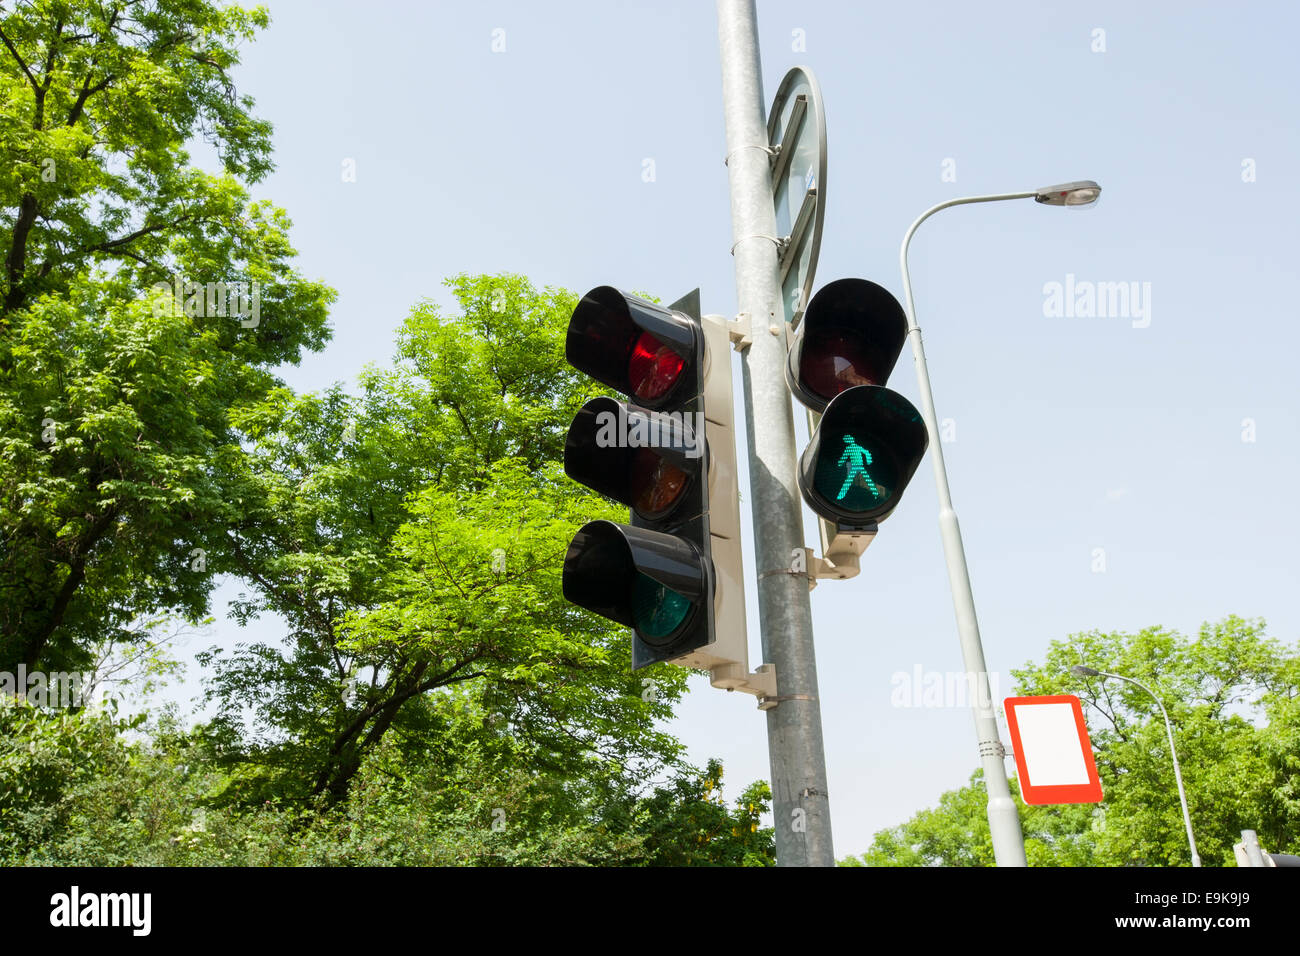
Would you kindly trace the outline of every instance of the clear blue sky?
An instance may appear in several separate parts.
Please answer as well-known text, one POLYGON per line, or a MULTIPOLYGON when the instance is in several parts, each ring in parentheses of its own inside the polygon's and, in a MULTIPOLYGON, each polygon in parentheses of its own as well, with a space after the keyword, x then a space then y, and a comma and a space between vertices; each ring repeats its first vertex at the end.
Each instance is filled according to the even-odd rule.
MULTIPOLYGON (((811 66, 826 96, 830 161, 819 283, 861 275, 902 294, 896 255, 903 230, 924 208, 947 198, 1092 177, 1106 190, 1098 208, 1079 212, 1020 202, 950 209, 925 225, 912 245, 913 278, 940 418, 954 419, 957 440, 945 446, 989 662, 1002 697, 1014 692, 1008 672, 1073 631, 1166 625, 1187 632, 1230 613, 1267 618, 1276 637, 1296 639, 1299 520, 1295 494, 1300 402, 1296 383, 1300 85, 1293 46, 1300 18, 1291 4, 816 3, 759 0, 766 100, 791 65, 811 66), (1046 316, 1044 286, 1079 281, 1150 283, 1150 320, 1046 316), (955 161, 956 182, 943 181, 944 160, 955 161), (1106 571, 1094 572, 1095 549, 1104 548, 1106 571), (1243 419, 1254 421, 1255 441, 1243 441, 1243 419), (1245 160, 1254 160, 1255 182, 1242 181, 1245 160)), ((515 272, 578 292, 603 283, 650 291, 667 301, 698 284, 706 312, 735 313, 715 12, 712 2, 445 3, 272 0, 272 27, 247 49, 237 80, 275 127, 276 172, 256 190, 289 211, 302 271, 338 288, 332 345, 285 376, 298 389, 318 389, 390 358, 394 332, 416 300, 448 301, 441 279, 458 272, 515 272), (342 182, 343 160, 355 160, 356 182, 342 182), (642 180, 644 159, 654 159, 655 182, 642 180)), ((935 488, 926 462, 851 582, 823 582, 812 594, 836 856, 864 851, 875 831, 901 821, 966 780, 978 762, 969 710, 891 707, 892 674, 962 669, 937 527, 935 488)), ((700 677, 672 726, 698 762, 721 756, 731 789, 769 773, 764 721, 750 696, 715 691, 700 677)), ((276 637, 274 622, 245 631, 223 620, 206 643, 276 637)), ((917 400, 911 361, 905 353, 889 385, 917 400)), ((749 551, 751 657, 759 659, 749 551)))

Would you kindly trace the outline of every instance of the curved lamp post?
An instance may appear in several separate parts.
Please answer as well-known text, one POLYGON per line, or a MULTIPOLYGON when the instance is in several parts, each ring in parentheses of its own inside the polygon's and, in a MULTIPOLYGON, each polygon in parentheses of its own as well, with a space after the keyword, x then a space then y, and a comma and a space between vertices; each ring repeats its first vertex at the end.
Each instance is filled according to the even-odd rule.
POLYGON ((1136 680, 1125 676, 1101 671, 1081 665, 1074 665, 1069 670, 1077 676, 1091 676, 1118 679, 1135 685, 1143 690, 1155 700, 1163 716, 1166 726, 1177 787, 1191 853, 1191 866, 1200 867, 1201 863, 1194 839, 1186 797, 1176 752, 1171 722, 1160 699, 1150 688, 1136 680))
POLYGON ((933 467, 940 505, 939 520, 950 586, 954 603, 965 668, 977 681, 974 715, 988 803, 988 814, 996 863, 1000 866, 1027 866, 1017 807, 1011 797, 1004 764, 1005 750, 999 736, 966 561, 955 510, 952 503, 927 365, 917 320, 907 260, 910 241, 921 223, 940 210, 957 205, 1032 198, 1047 206, 1083 206, 1096 202, 1102 189, 1094 181, 1078 181, 1022 192, 956 198, 933 206, 914 221, 903 238, 900 255, 907 319, 918 378, 921 409, 929 434, 933 467))

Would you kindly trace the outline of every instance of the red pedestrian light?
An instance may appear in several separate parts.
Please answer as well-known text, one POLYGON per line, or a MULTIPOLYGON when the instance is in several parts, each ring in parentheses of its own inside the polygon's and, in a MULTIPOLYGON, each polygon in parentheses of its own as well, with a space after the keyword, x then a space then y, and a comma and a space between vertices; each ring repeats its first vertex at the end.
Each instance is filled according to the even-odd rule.
POLYGON ((800 376, 807 387, 828 402, 845 389, 859 385, 877 385, 881 383, 877 368, 879 363, 872 361, 871 350, 861 333, 845 329, 828 328, 810 331, 804 344, 800 358, 800 376))
POLYGON ((830 283, 815 295, 816 309, 809 304, 798 335, 791 348, 785 371, 787 383, 796 397, 817 412, 823 411, 830 401, 847 389, 864 385, 884 385, 893 369, 907 334, 906 318, 900 305, 886 289, 864 279, 841 279, 830 283))

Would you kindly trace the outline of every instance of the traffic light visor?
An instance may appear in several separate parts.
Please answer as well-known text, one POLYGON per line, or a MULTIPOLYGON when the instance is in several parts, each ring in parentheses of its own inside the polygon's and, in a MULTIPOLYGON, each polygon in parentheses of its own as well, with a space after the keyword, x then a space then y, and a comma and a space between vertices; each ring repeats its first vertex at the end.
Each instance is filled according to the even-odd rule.
POLYGON ((597 520, 583 526, 570 543, 563 566, 562 589, 566 600, 634 629, 644 642, 657 647, 671 644, 690 625, 710 591, 708 568, 699 550, 688 541, 668 534, 597 520))
POLYGON ((827 285, 814 296, 805 313, 799 336, 791 350, 786 368, 787 383, 801 401, 819 411, 844 390, 863 385, 884 385, 892 371, 907 335, 906 316, 897 300, 882 287, 863 279, 840 279, 827 285))
POLYGON ((854 523, 882 520, 893 510, 928 446, 928 436, 920 415, 906 399, 889 389, 875 386, 860 386, 841 393, 826 409, 812 441, 801 458, 800 485, 809 504, 821 514, 854 523))
POLYGON ((565 439, 564 460, 566 475, 631 508, 637 515, 649 521, 669 520, 703 470, 705 437, 697 434, 684 416, 644 411, 605 396, 589 400, 577 414, 565 439))
POLYGON ((688 400, 694 396, 680 394, 683 382, 694 380, 699 347, 695 327, 689 318, 609 286, 601 286, 590 291, 580 300, 571 317, 566 340, 566 359, 571 365, 649 408, 662 407, 672 401, 688 400))

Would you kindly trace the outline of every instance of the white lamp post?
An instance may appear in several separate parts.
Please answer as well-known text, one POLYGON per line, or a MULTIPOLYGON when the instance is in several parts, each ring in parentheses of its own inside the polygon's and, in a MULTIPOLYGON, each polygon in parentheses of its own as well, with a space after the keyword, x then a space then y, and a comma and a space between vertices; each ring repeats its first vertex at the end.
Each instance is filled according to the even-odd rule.
POLYGON ((939 520, 950 586, 954 603, 965 668, 977 681, 973 710, 988 802, 988 814, 996 863, 1000 866, 1026 866, 1026 859, 1017 808, 1011 796, 1004 763, 1005 749, 1000 740, 961 536, 949 486, 924 350, 917 322, 907 258, 910 241, 920 224, 943 208, 965 204, 1032 198, 1041 204, 1057 206, 1081 206, 1096 202, 1102 189, 1093 181, 1079 181, 1022 192, 958 198, 934 205, 915 220, 903 238, 900 255, 909 333, 916 365, 922 413, 929 433, 932 460, 940 505, 939 520))

